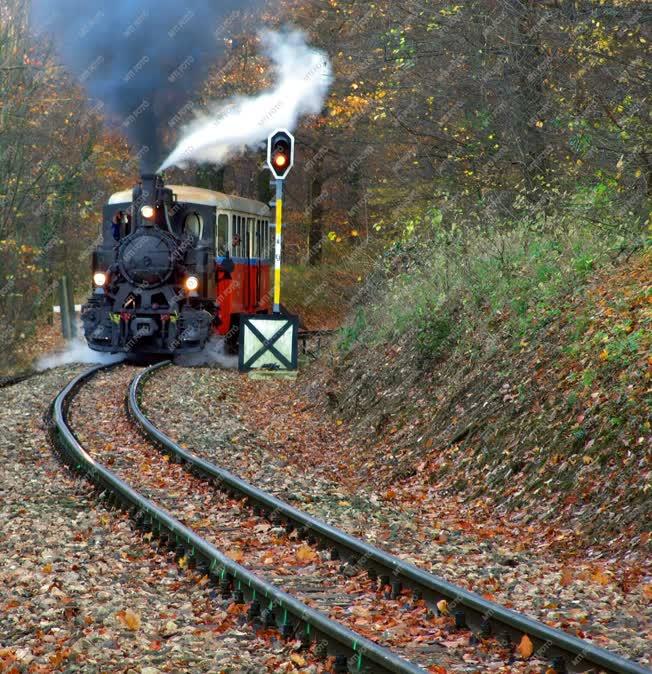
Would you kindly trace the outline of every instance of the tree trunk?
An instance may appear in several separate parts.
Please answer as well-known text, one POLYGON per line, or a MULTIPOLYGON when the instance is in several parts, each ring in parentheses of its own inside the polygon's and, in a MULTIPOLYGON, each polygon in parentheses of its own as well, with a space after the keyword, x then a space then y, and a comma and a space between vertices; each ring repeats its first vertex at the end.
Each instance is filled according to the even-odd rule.
POLYGON ((320 264, 322 257, 323 217, 324 213, 323 202, 323 182, 321 160, 315 168, 315 173, 311 179, 310 188, 310 225, 308 242, 309 248, 308 262, 312 267, 320 264))

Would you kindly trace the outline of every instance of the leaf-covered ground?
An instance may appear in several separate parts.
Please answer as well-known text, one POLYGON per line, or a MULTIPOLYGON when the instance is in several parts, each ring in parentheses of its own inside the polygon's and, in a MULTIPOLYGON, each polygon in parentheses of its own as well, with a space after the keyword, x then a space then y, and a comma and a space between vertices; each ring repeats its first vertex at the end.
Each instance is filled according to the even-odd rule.
POLYGON ((122 672, 133 674, 196 672, 243 673, 318 671, 288 644, 256 636, 239 612, 229 611, 207 580, 180 568, 171 554, 157 551, 135 531, 126 516, 104 507, 85 481, 75 479, 54 457, 41 420, 49 401, 78 369, 62 367, 0 391, 0 612, 0 672, 12 674, 62 672, 122 672))
POLYGON ((569 299, 561 319, 549 325, 536 340, 513 347, 505 341, 481 361, 445 361, 425 375, 416 371, 402 345, 336 364, 334 371, 319 363, 302 371, 298 381, 254 382, 231 372, 204 369, 161 372, 146 387, 145 405, 156 421, 175 438, 239 474, 348 530, 491 598, 648 664, 647 644, 651 634, 652 573, 648 556, 650 471, 650 256, 597 279, 585 295, 569 299))
MULTIPOLYGON (((342 562, 331 558, 330 549, 320 549, 316 542, 302 540, 296 531, 289 532, 255 513, 245 504, 172 462, 142 436, 130 421, 122 402, 130 380, 136 374, 133 367, 121 367, 113 371, 99 374, 80 390, 71 407, 69 418, 78 438, 93 458, 108 466, 129 484, 245 567, 342 624, 430 671, 456 673, 484 671, 529 673, 542 668, 545 663, 527 661, 497 639, 472 640, 469 630, 456 630, 453 616, 442 606, 442 616, 429 611, 422 599, 414 597, 408 588, 396 588, 370 580, 363 566, 348 565, 341 570, 342 562)), ((307 663, 311 658, 311 649, 301 652, 307 663)), ((183 556, 178 562, 183 566, 187 562, 183 556)), ((326 670, 317 663, 319 673, 326 670)))

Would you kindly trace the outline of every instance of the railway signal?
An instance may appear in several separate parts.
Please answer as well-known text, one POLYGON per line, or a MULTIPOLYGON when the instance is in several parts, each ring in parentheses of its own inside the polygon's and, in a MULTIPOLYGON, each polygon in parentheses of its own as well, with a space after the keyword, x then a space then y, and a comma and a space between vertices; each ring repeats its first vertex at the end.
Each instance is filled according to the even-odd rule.
POLYGON ((276 200, 274 287, 273 313, 269 315, 240 315, 240 329, 239 370, 245 372, 253 370, 277 370, 283 372, 297 370, 298 320, 296 316, 281 315, 280 300, 283 183, 293 165, 294 159, 294 136, 286 129, 277 129, 268 137, 267 152, 267 163, 274 177, 276 185, 276 200))
POLYGON ((268 137, 267 157, 267 161, 272 173, 277 180, 285 179, 293 165, 294 159, 294 138, 292 134, 286 130, 282 129, 278 129, 268 137))
POLYGON ((280 286, 281 264, 282 218, 283 182, 293 165, 294 161, 294 137, 290 132, 284 129, 278 129, 268 136, 267 153, 267 163, 276 181, 276 213, 274 290, 273 313, 280 313, 280 286))

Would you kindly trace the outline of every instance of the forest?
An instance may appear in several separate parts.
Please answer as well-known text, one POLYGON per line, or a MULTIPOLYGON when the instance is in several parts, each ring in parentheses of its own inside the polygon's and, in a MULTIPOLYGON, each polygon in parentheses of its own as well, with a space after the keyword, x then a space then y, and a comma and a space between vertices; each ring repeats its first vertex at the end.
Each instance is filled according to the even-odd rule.
MULTIPOLYGON (((436 351, 439 331, 448 332, 446 317, 469 292, 497 305, 512 294, 513 271, 525 265, 533 272, 521 294, 555 292, 554 285, 573 283, 607 257, 632 255, 649 237, 648 207, 652 183, 647 96, 649 79, 650 9, 645 2, 584 0, 448 2, 296 2, 283 0, 237 12, 219 32, 225 47, 198 96, 180 115, 192 116, 208 101, 261 90, 268 82, 268 68, 258 49, 260 27, 297 26, 332 59, 336 79, 321 113, 304 119, 297 131, 297 166, 288 180, 284 259, 288 264, 285 302, 313 324, 340 324, 343 304, 334 300, 344 293, 350 309, 360 303, 360 294, 376 293, 372 285, 361 286, 371 274, 392 275, 406 265, 425 277, 410 312, 388 310, 388 320, 419 326, 425 320, 437 322, 422 347, 436 351)), ((90 252, 97 237, 99 207, 111 192, 131 184, 138 172, 137 159, 120 126, 61 64, 54 46, 31 31, 29 0, 3 0, 0 10, 0 73, 3 95, 0 104, 0 265, 3 273, 0 300, 5 360, 49 317, 61 274, 71 275, 80 299, 86 293, 90 252)), ((196 165, 172 175, 175 179, 266 200, 272 195, 261 152, 250 151, 223 166, 196 165)))

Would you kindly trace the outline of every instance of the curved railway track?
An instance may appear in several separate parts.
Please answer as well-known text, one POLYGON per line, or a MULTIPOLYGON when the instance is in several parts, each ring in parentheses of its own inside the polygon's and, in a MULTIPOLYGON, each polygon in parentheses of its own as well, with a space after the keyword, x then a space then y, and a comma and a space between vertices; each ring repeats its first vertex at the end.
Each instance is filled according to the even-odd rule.
POLYGON ((40 372, 31 370, 13 375, 0 377, 0 389, 12 386, 26 380, 38 375, 40 372))
POLYGON ((449 671, 471 671, 452 666, 446 648, 428 643, 428 627, 438 610, 446 613, 451 632, 473 631, 472 638, 486 651, 512 653, 525 634, 533 642, 535 661, 546 663, 548 672, 614 672, 650 674, 650 670, 587 642, 482 598, 349 535, 297 509, 177 445, 150 422, 139 405, 143 382, 164 363, 145 369, 131 379, 126 402, 127 412, 149 446, 146 452, 164 451, 167 459, 159 464, 150 456, 145 464, 148 472, 152 463, 171 475, 140 480, 137 488, 117 474, 124 471, 124 455, 87 451, 77 437, 70 420, 71 406, 82 388, 110 366, 94 367, 76 378, 57 397, 52 406, 51 434, 67 463, 88 477, 100 490, 108 493, 115 504, 129 511, 139 527, 155 536, 206 572, 219 586, 223 598, 249 605, 248 616, 252 622, 279 629, 283 635, 302 639, 305 643, 320 642, 318 650, 337 655, 334 671, 403 672, 438 671, 428 667, 439 666, 449 671), (422 606, 423 629, 411 627, 411 642, 401 649, 391 635, 360 635, 351 616, 359 615, 369 597, 377 597, 389 611, 397 611, 397 621, 406 607, 422 606), (293 573, 271 568, 275 551, 294 551, 299 543, 316 565, 319 578, 305 579, 296 568, 293 573), (205 518, 200 524, 185 515, 180 504, 197 497, 198 485, 203 482, 213 490, 207 502, 204 496, 205 518), (257 542, 243 545, 250 557, 235 560, 221 549, 235 539, 242 543, 245 525, 257 542), (182 481, 174 470, 187 474, 188 485, 176 488, 182 481), (164 489, 176 492, 170 500, 164 489))

